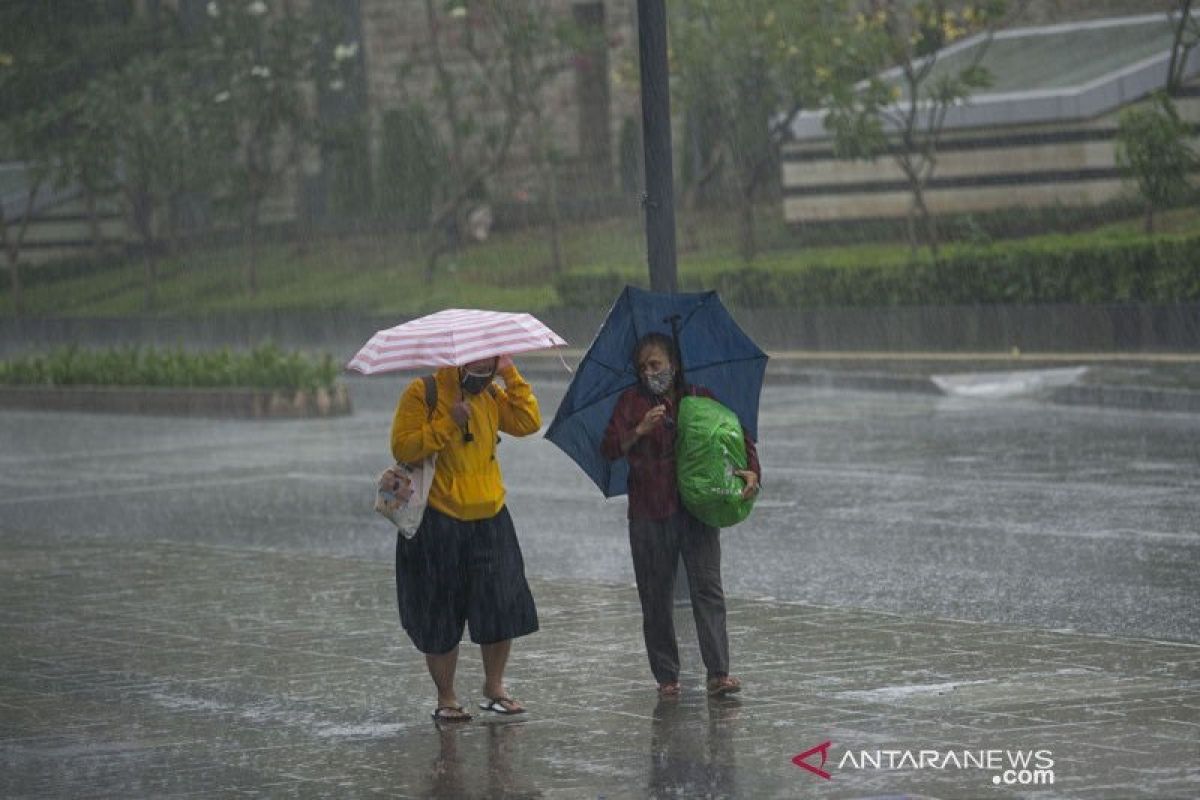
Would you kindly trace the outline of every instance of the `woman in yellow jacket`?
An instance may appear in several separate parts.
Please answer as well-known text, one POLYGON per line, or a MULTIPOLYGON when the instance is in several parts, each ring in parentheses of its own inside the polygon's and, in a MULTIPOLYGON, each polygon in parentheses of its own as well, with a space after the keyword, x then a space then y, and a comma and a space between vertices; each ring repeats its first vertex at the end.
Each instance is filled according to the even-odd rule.
POLYGON ((391 451, 398 462, 416 462, 435 452, 438 456, 426 512, 413 539, 398 536, 396 561, 398 601, 402 626, 418 649, 423 652, 438 695, 433 719, 450 723, 472 719, 459 703, 454 686, 459 644, 465 624, 469 624, 471 641, 480 644, 485 675, 481 708, 503 714, 518 714, 526 710, 504 689, 503 677, 513 639, 538 630, 537 611, 524 573, 523 560, 509 512, 496 453, 500 432, 523 437, 541 429, 540 409, 531 388, 506 356, 473 362, 461 367, 447 367, 436 370, 436 409, 428 409, 423 380, 411 382, 398 403, 391 431, 391 451), (492 382, 497 374, 505 381, 503 390, 492 382))

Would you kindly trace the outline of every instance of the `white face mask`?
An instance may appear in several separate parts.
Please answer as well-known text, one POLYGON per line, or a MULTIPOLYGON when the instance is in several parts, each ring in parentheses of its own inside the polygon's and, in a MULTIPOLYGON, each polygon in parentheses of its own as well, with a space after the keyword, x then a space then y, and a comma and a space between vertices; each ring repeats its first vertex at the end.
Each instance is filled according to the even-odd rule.
POLYGON ((669 366, 657 372, 644 374, 643 379, 646 386, 654 395, 663 395, 671 388, 674 378, 674 370, 669 366))

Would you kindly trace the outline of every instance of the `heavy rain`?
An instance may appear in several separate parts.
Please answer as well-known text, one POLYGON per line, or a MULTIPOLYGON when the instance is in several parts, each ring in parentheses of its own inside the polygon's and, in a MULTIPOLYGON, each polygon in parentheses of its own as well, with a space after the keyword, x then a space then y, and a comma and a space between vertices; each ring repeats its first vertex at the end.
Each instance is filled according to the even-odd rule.
POLYGON ((543 798, 1182 798, 1200 795, 1200 234, 1195 174, 1200 165, 1200 11, 1190 2, 1040 0, 387 0, 7 0, 0 8, 0 664, 0 794, 16 798, 239 796, 543 798))

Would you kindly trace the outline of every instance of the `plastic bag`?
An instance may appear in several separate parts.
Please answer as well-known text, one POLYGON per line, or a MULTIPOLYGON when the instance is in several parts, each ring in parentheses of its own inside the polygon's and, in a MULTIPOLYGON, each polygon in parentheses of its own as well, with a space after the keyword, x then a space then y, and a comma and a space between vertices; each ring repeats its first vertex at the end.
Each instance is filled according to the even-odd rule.
POLYGON ((382 472, 379 477, 374 509, 394 524, 401 535, 409 539, 415 535, 424 513, 436 464, 436 453, 415 464, 398 463, 382 472))
POLYGON ((677 429, 675 446, 677 482, 684 505, 696 518, 711 526, 728 527, 739 523, 749 515, 755 498, 743 499, 741 494, 747 484, 735 471, 747 469, 747 458, 742 428, 735 413, 713 399, 688 395, 681 400, 677 417, 677 429))

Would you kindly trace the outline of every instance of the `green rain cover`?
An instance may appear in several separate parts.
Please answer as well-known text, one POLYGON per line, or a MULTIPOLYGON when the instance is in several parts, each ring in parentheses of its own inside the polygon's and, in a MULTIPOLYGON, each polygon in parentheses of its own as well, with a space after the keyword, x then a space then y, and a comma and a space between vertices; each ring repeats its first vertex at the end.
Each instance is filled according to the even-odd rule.
POLYGON ((684 506, 699 520, 715 527, 728 527, 739 523, 749 515, 754 501, 740 497, 746 483, 733 471, 747 469, 747 459, 742 428, 736 415, 730 409, 707 397, 686 396, 680 401, 675 445, 677 480, 684 506))

